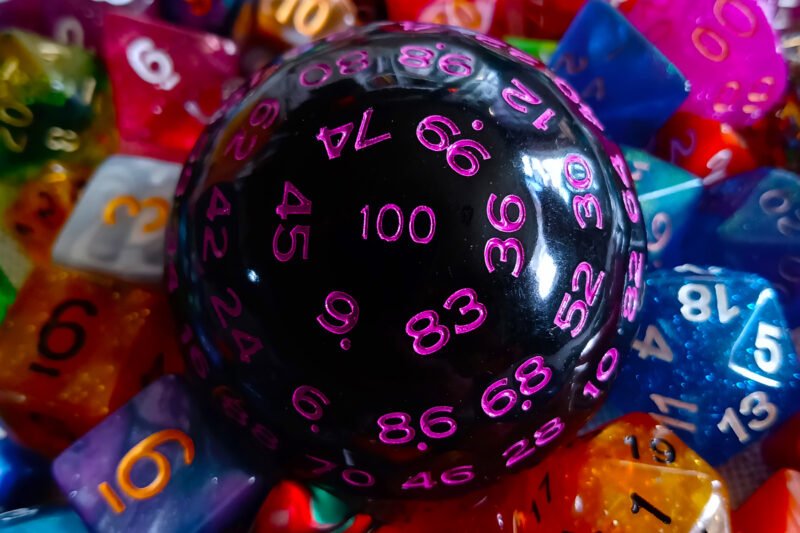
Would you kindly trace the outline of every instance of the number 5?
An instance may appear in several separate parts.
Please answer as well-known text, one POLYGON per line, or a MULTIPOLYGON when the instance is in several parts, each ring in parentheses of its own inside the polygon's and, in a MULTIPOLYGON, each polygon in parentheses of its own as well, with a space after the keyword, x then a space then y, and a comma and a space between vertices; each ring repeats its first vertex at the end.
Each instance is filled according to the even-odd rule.
POLYGON ((781 365, 783 356, 781 347, 779 342, 783 337, 783 333, 780 328, 768 323, 760 322, 758 326, 756 342, 755 360, 761 370, 771 374, 775 373, 781 365))
POLYGON ((585 326, 588 316, 588 308, 587 303, 581 300, 576 300, 570 304, 572 297, 568 292, 562 300, 562 302, 554 319, 554 323, 562 330, 570 328, 572 324, 572 319, 576 312, 580 312, 580 318, 577 325, 571 329, 570 333, 573 338, 579 334, 585 326), (566 306, 569 306, 568 311, 566 306), (566 311, 566 316, 563 315, 566 311))

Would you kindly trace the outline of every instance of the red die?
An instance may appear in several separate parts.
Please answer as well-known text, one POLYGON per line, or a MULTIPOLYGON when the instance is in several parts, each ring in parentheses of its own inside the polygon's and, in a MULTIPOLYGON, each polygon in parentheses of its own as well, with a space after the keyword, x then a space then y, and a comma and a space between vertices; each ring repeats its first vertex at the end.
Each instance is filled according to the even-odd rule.
POLYGON ((184 161, 196 140, 226 96, 239 85, 238 55, 236 45, 231 41, 214 35, 185 30, 161 23, 112 14, 106 17, 105 26, 104 49, 113 89, 122 152, 178 162, 184 161))
POLYGON ((738 533, 800 533, 800 472, 785 469, 777 472, 733 514, 733 532, 738 533))

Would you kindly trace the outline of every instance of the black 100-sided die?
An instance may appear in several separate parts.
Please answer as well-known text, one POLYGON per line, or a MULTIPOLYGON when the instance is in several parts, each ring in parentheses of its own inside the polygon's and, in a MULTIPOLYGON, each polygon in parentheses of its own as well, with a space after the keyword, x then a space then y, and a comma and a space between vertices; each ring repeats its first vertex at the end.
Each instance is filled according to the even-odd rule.
POLYGON ((230 417, 266 449, 277 453, 293 475, 367 494, 422 497, 473 488, 506 472, 537 461, 575 432, 600 402, 630 342, 642 297, 646 241, 632 181, 619 150, 602 135, 602 127, 572 89, 535 59, 492 38, 440 26, 404 23, 375 25, 336 36, 284 56, 233 97, 220 118, 205 132, 183 171, 167 241, 167 284, 183 329, 182 339, 190 366, 230 417))

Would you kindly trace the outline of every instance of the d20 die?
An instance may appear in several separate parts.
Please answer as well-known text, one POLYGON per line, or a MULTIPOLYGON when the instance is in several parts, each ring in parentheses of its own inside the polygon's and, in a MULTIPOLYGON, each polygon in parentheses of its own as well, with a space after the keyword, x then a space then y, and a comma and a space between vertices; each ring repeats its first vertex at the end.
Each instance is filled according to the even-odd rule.
POLYGON ((102 272, 125 279, 156 281, 160 279, 163 271, 164 229, 181 169, 180 165, 141 157, 113 156, 105 161, 96 171, 75 210, 60 234, 53 251, 53 257, 56 262, 75 268, 102 272))
POLYGON ((606 403, 601 409, 600 420, 608 420, 627 412, 648 411, 662 423, 673 428, 682 439, 713 465, 721 464, 748 444, 761 438, 795 411, 800 400, 800 366, 775 290, 760 276, 713 268, 706 269, 685 265, 671 270, 655 271, 648 279, 639 337, 633 342, 631 355, 623 367, 606 403))
POLYGON ((266 492, 266 480, 252 468, 243 450, 230 439, 225 427, 210 417, 210 412, 177 376, 165 376, 151 385, 56 458, 52 467, 56 480, 84 521, 94 529, 107 532, 126 531, 179 531, 183 532, 216 531, 235 526, 252 511, 266 492))

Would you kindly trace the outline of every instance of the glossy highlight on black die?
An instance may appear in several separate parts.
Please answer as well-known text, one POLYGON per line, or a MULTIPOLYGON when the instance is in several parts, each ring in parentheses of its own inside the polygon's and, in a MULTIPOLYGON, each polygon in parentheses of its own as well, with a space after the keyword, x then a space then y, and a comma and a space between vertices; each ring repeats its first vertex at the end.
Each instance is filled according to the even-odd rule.
POLYGON ((645 257, 644 229, 630 174, 618 149, 603 136, 600 125, 572 89, 537 61, 495 39, 435 25, 384 23, 346 32, 288 54, 252 79, 202 136, 182 173, 167 239, 167 286, 183 329, 182 340, 189 365, 233 421, 270 452, 276 452, 293 475, 369 495, 427 497, 467 490, 541 458, 577 429, 598 406, 630 342, 641 303, 645 257))

